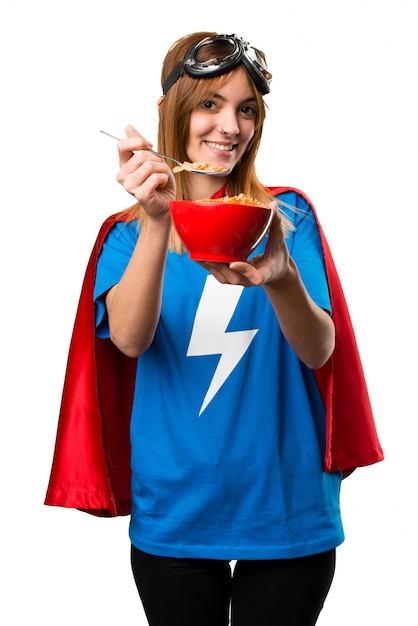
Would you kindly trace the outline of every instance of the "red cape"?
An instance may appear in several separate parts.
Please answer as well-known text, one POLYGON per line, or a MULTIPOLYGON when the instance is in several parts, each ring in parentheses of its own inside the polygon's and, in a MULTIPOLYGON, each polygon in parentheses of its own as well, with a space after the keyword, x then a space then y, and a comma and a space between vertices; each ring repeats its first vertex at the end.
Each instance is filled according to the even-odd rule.
MULTIPOLYGON (((106 235, 115 222, 127 217, 119 213, 108 218, 101 227, 88 263, 83 283, 69 351, 52 466, 45 504, 79 509, 100 516, 129 515, 131 508, 131 484, 129 427, 137 360, 124 356, 108 339, 96 338, 93 293, 97 260, 106 235)), ((324 470, 328 472, 341 470, 346 477, 357 467, 373 464, 383 459, 383 454, 378 438, 363 371, 352 326, 343 292, 327 241, 318 222, 326 267, 336 334, 336 345, 332 358, 315 374, 326 408, 326 446, 324 470)), ((288 191, 295 191, 304 197, 312 208, 316 219, 316 212, 310 200, 299 190, 287 187, 275 187, 270 189, 275 195, 288 191)))

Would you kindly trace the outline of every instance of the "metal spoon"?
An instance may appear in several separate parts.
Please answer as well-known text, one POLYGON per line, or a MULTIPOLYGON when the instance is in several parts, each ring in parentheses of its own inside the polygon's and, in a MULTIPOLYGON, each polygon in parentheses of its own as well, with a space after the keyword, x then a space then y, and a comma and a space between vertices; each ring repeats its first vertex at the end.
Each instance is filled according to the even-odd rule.
MULTIPOLYGON (((229 174, 231 170, 229 169, 224 169, 220 171, 205 170, 197 169, 185 169, 181 171, 185 171, 196 174, 200 174, 212 176, 225 176, 229 174)), ((180 166, 183 166, 184 164, 172 157, 163 154, 154 150, 147 148, 148 151, 165 159, 171 160, 180 166)), ((122 140, 121 139, 101 129, 100 132, 118 141, 122 140)))

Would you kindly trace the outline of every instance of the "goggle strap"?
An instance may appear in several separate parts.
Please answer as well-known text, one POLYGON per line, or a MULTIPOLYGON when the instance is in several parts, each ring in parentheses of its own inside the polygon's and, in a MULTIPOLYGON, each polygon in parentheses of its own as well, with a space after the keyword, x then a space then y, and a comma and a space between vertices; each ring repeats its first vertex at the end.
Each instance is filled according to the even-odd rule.
POLYGON ((163 95, 165 95, 169 90, 182 75, 184 73, 183 70, 184 69, 183 62, 179 62, 170 73, 166 79, 163 86, 163 95))

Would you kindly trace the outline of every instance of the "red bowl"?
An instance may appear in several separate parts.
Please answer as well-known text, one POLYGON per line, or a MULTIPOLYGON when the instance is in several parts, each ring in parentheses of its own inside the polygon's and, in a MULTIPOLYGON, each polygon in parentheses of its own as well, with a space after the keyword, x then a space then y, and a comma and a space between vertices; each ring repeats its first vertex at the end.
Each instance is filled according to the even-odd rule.
POLYGON ((244 261, 257 246, 267 232, 273 215, 272 208, 219 202, 191 201, 170 201, 171 216, 178 233, 189 253, 190 259, 194 260, 223 262, 244 261))

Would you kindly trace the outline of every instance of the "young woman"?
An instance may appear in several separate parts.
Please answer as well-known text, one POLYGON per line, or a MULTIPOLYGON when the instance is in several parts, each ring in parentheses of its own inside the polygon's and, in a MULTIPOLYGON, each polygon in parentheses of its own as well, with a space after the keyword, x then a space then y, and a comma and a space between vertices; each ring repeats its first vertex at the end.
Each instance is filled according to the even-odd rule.
POLYGON ((231 170, 225 177, 209 177, 184 172, 174 175, 168 162, 150 152, 151 144, 131 125, 118 145, 120 168, 116 179, 136 200, 131 209, 108 219, 102 228, 89 263, 72 340, 54 460, 46 503, 79 508, 100 515, 131 514, 130 529, 132 570, 150 626, 225 626, 230 622, 235 626, 310 626, 316 623, 334 575, 336 547, 344 541, 339 502, 341 479, 356 468, 382 459, 358 352, 335 267, 312 204, 302 192, 289 188, 267 189, 256 177, 254 165, 265 118, 264 96, 269 92, 271 76, 263 54, 239 37, 203 32, 184 37, 171 47, 163 63, 158 149, 182 161, 205 162, 231 170), (170 200, 233 196, 242 193, 271 206, 276 211, 268 234, 247 262, 215 263, 191 261, 170 220, 170 200), (82 466, 74 459, 84 453, 82 466), (95 338, 90 331, 94 315, 95 338))

